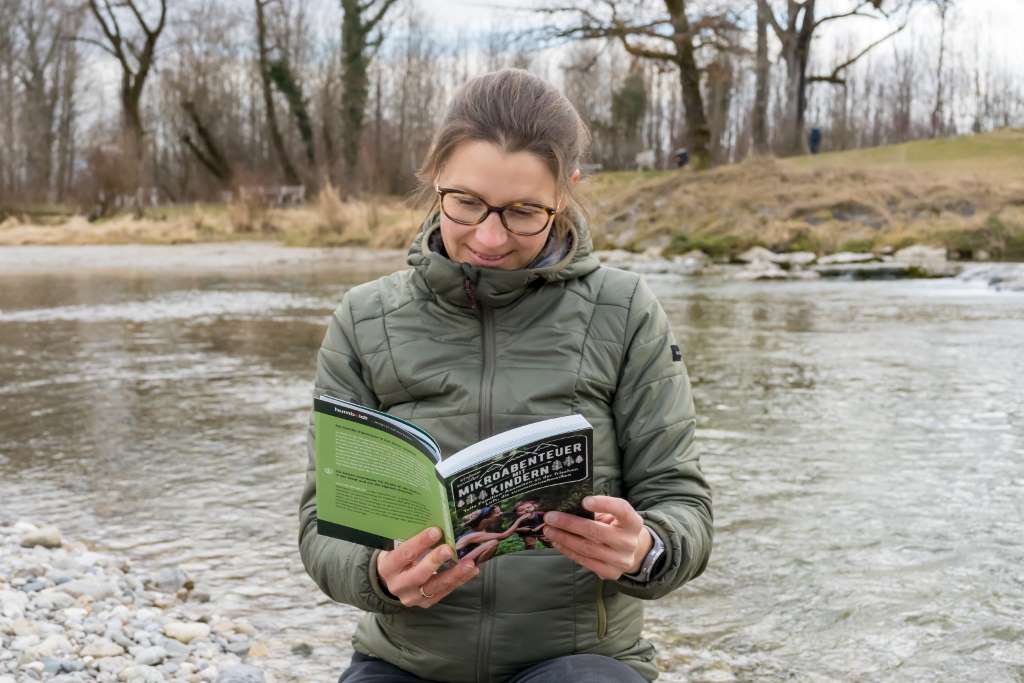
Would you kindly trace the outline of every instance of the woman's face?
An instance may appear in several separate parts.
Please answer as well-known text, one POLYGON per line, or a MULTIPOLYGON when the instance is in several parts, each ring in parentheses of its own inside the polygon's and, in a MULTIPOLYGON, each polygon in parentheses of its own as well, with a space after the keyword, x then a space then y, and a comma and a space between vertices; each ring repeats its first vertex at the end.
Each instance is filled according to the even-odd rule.
MULTIPOLYGON (((449 157, 437 179, 439 187, 465 190, 477 195, 489 204, 498 207, 518 201, 534 203, 556 208, 557 183, 546 164, 536 155, 523 151, 508 153, 490 142, 468 141, 458 145, 449 157)), ((451 220, 441 212, 441 235, 447 253, 453 261, 468 263, 474 266, 503 269, 520 269, 528 265, 540 252, 547 240, 551 225, 538 234, 526 237, 514 234, 505 229, 496 212, 491 212, 482 223, 470 226, 462 225, 451 220)))

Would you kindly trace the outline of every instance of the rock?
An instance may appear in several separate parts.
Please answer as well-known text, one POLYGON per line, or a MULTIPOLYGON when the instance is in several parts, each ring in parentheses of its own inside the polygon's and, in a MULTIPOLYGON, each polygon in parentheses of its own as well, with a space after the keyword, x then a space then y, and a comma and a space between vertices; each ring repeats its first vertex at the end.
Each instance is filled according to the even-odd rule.
POLYGON ((7 618, 16 619, 23 617, 29 601, 27 595, 21 591, 11 590, 2 590, 0 593, 0 614, 7 618))
POLYGON ((773 262, 780 265, 797 266, 806 266, 814 263, 817 258, 816 253, 804 251, 802 252, 795 252, 775 254, 773 262))
POLYGON ((216 683, 265 683, 264 673, 259 668, 249 665, 240 664, 224 668, 216 678, 216 683))
POLYGON ((135 654, 135 663, 144 666, 154 666, 163 662, 168 656, 168 652, 163 647, 157 646, 154 646, 143 649, 135 654))
POLYGON ((866 263, 878 260, 875 254, 867 252, 839 252, 839 253, 828 255, 817 260, 818 265, 852 264, 857 263, 866 263))
POLYGON ((778 254, 763 247, 756 246, 747 250, 736 257, 739 262, 751 264, 761 262, 774 263, 778 254))
POLYGON ((60 589, 52 588, 48 588, 39 592, 36 597, 37 602, 44 603, 52 609, 64 609, 76 607, 77 603, 72 596, 60 589))
POLYGON ((789 279, 789 273, 770 261, 755 261, 750 263, 735 275, 735 279, 744 280, 782 280, 789 279))
POLYGON ((198 638, 199 639, 206 638, 210 633, 210 626, 204 623, 170 622, 163 627, 164 634, 181 642, 187 644, 198 638))
POLYGON ((118 674, 117 673, 132 665, 132 661, 125 657, 118 656, 116 657, 99 658, 98 667, 101 672, 118 674))
POLYGON ((101 638, 87 645, 81 650, 81 654, 99 658, 112 657, 119 656, 125 654, 124 648, 117 644, 105 638, 101 638))
POLYGON ((62 635, 52 635, 36 645, 29 648, 25 651, 27 655, 35 659, 51 658, 59 654, 66 654, 71 652, 73 648, 68 639, 62 635))
POLYGON ((256 641, 251 646, 248 653, 248 657, 265 657, 269 656, 269 648, 265 642, 261 641, 256 641))
POLYGON ((225 646, 226 650, 239 656, 245 656, 250 651, 250 642, 247 640, 239 640, 237 641, 230 641, 225 646))
POLYGON ((29 531, 23 534, 20 543, 22 547, 28 547, 41 546, 48 549, 59 548, 62 544, 62 540, 60 532, 57 527, 51 525, 29 531))
POLYGON ((162 673, 156 668, 148 666, 130 666, 121 671, 118 676, 119 680, 129 683, 164 683, 166 679, 162 673))
POLYGON ((299 643, 292 646, 291 649, 291 653, 297 656, 308 657, 313 654, 313 648, 307 643, 299 643))
POLYGON ((83 596, 87 596, 93 600, 97 601, 112 597, 116 594, 115 590, 109 581, 89 578, 82 578, 73 580, 61 585, 61 590, 77 598, 83 596))
POLYGON ((47 675, 48 678, 60 673, 61 669, 61 664, 59 660, 49 657, 43 658, 44 669, 43 673, 47 675))
POLYGON ((915 245, 897 251, 894 256, 895 262, 904 263, 930 277, 944 277, 956 275, 958 271, 957 267, 948 261, 946 249, 941 247, 929 247, 921 245, 915 245))

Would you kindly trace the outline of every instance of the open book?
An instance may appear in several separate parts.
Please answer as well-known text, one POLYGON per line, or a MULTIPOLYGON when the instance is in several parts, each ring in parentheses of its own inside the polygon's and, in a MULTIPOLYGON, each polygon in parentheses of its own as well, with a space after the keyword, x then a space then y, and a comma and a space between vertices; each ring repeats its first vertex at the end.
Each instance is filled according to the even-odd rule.
POLYGON ((582 499, 593 492, 592 427, 580 414, 554 418, 506 431, 474 444, 444 459, 435 440, 418 426, 388 414, 323 394, 314 400, 317 526, 320 534, 388 550, 432 525, 441 528, 446 542, 459 558, 470 557, 479 563, 497 555, 547 546, 543 518, 545 511, 557 510, 592 518, 582 507, 582 499))

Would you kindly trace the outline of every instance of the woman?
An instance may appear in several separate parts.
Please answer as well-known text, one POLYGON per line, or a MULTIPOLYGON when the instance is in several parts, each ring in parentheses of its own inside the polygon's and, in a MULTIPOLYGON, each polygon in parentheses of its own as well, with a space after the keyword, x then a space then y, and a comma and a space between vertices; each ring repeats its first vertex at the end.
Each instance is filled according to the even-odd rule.
POLYGON ((300 551, 306 570, 328 596, 366 611, 353 637, 354 661, 340 679, 346 683, 374 681, 651 681, 657 676, 654 647, 641 637, 643 601, 661 597, 702 572, 709 558, 712 532, 711 498, 693 443, 695 416, 687 375, 664 312, 638 275, 603 267, 594 255, 587 225, 573 191, 589 141, 585 126, 567 99, 545 81, 520 70, 502 70, 470 80, 455 95, 419 174, 423 189, 434 202, 409 252, 408 269, 350 289, 331 319, 319 354, 315 389, 411 419, 434 435, 446 455, 489 435, 546 418, 580 413, 594 426, 594 495, 584 501, 594 520, 556 512, 545 513, 545 534, 553 547, 499 556, 479 566, 467 557, 438 572, 451 559, 437 528, 427 529, 389 553, 317 535, 312 427, 308 432, 309 468, 300 506, 300 551))

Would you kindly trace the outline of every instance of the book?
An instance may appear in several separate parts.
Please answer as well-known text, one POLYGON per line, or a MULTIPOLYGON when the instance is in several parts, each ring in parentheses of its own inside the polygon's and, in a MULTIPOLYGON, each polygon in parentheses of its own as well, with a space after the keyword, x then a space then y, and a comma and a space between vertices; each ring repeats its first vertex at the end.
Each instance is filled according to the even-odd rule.
POLYGON ((456 558, 468 557, 479 563, 499 555, 549 546, 544 536, 544 512, 556 510, 593 518, 581 505, 584 497, 593 493, 593 426, 580 414, 552 418, 506 431, 473 444, 444 459, 436 441, 419 426, 389 414, 323 394, 314 399, 317 529, 320 534, 387 550, 431 526, 439 527, 456 558))

